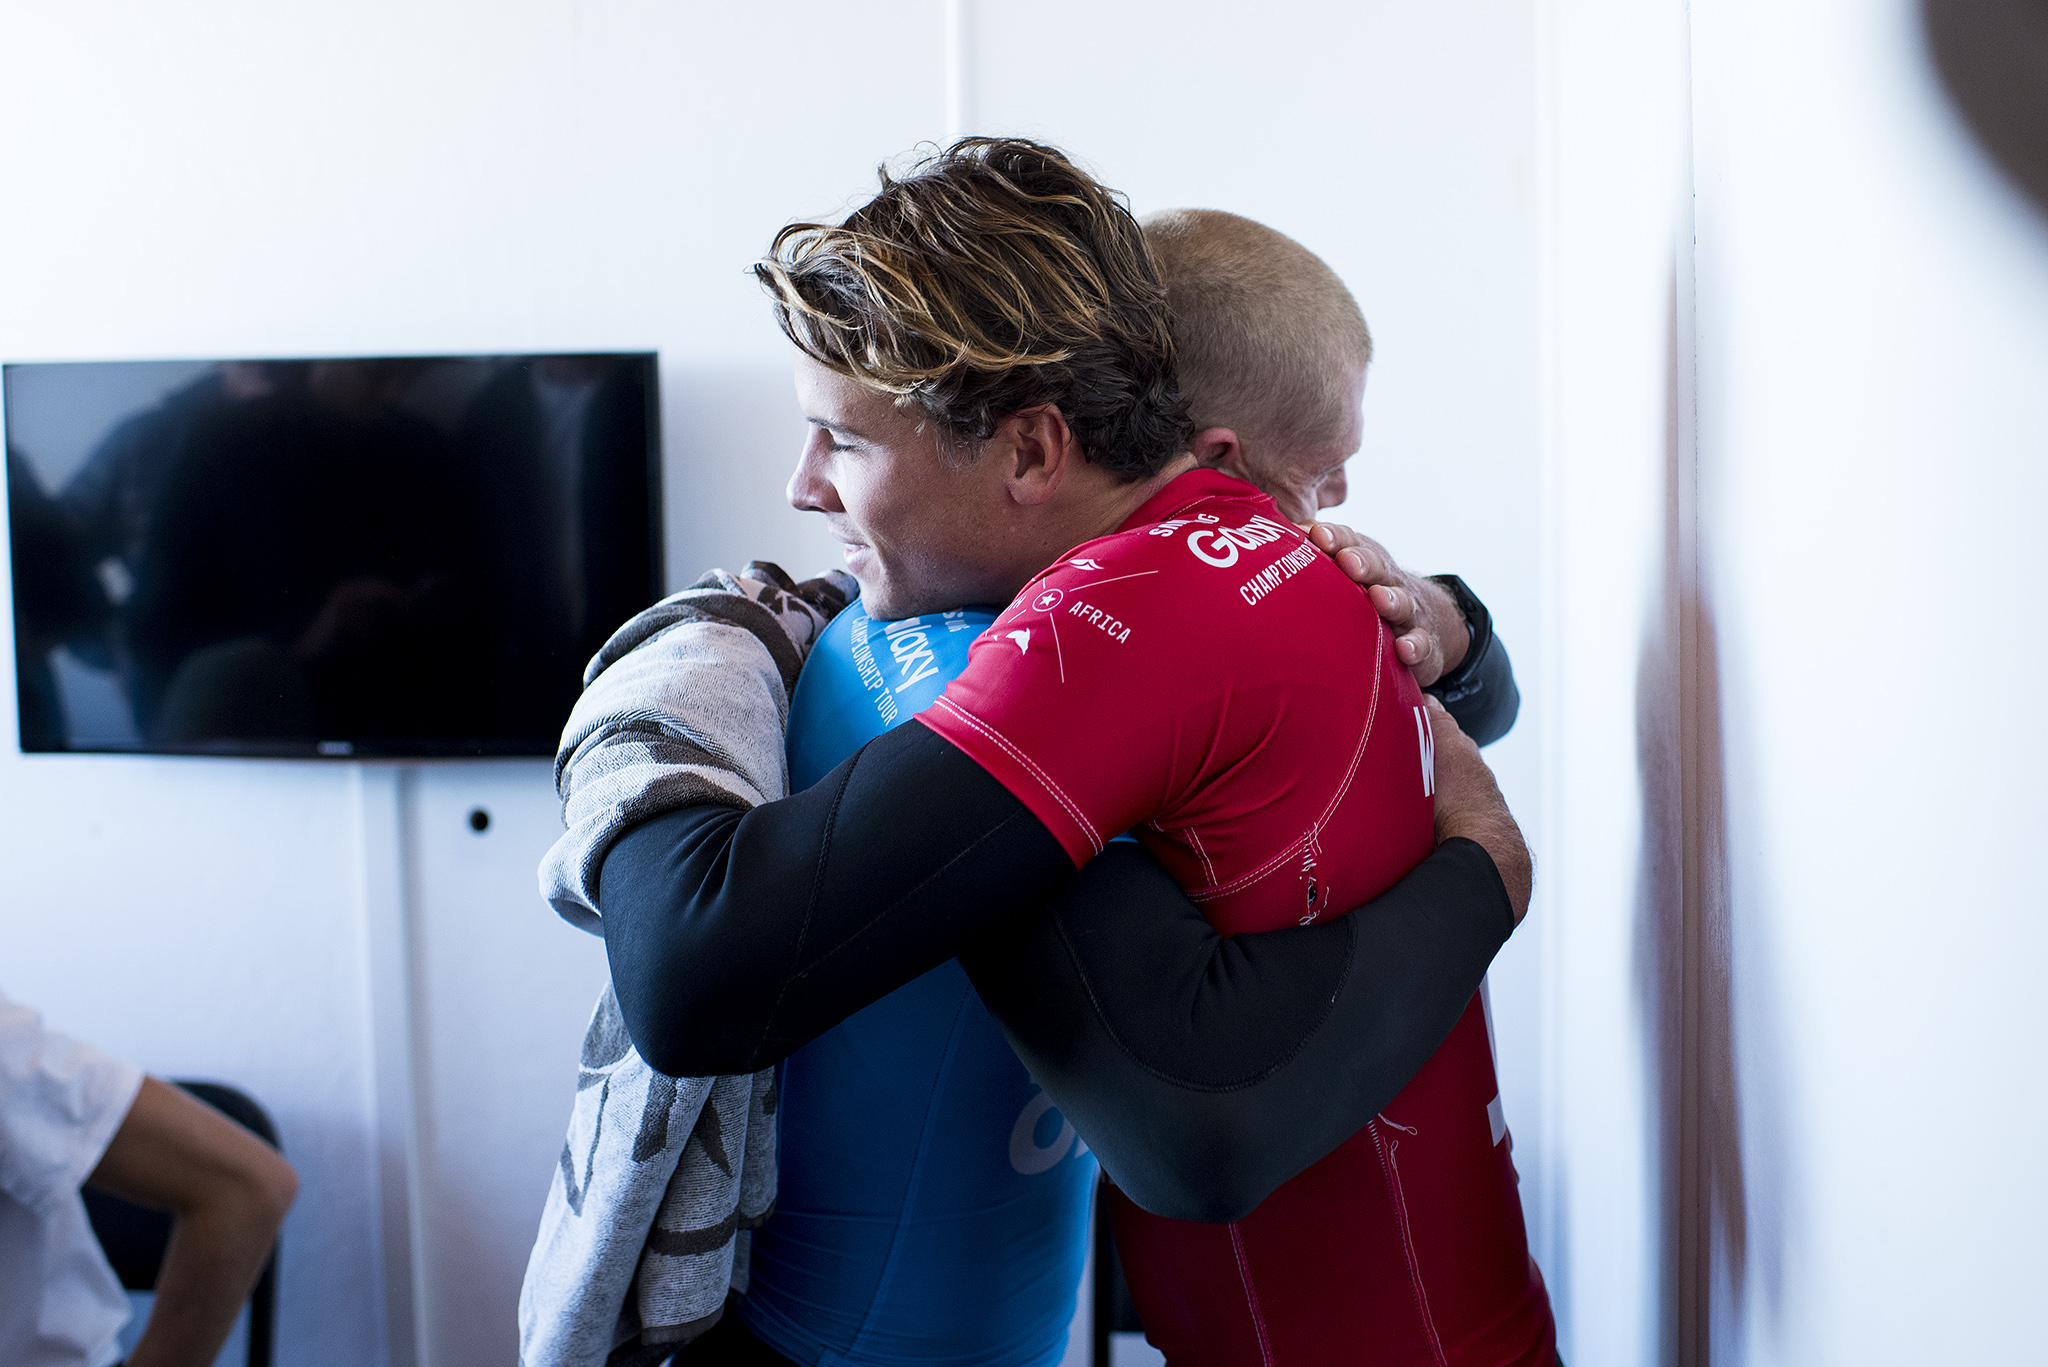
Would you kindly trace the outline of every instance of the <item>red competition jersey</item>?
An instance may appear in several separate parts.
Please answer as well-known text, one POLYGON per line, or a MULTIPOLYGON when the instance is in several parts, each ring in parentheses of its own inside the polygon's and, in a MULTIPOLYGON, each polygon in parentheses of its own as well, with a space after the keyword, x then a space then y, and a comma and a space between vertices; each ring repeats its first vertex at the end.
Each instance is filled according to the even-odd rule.
MULTIPOLYGON (((1302 923, 1370 901, 1434 849, 1431 740, 1421 694, 1366 597, 1251 485, 1205 469, 1174 479, 1114 533, 1079 546, 1029 584, 972 647, 968 667, 918 719, 967 753, 1034 812, 1080 866, 1120 832, 1133 831, 1226 935, 1302 923)), ((1360 1132, 1233 1225, 1163 1220, 1112 1193, 1112 1213, 1131 1288, 1150 1337, 1175 1367, 1545 1364, 1555 1350, 1547 1296, 1528 1249, 1482 1004, 1477 996, 1448 1040, 1395 1100, 1360 1132)))

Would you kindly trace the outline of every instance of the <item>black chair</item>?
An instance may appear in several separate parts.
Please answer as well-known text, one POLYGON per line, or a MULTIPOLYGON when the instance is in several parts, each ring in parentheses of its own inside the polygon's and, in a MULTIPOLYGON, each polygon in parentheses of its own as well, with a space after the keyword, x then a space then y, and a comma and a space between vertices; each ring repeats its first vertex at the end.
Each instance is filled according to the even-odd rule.
MULTIPOLYGON (((91 1224, 109 1262, 126 1289, 133 1291, 153 1291, 171 1231, 171 1216, 89 1188, 82 1192, 91 1224)), ((282 1152, 275 1127, 258 1103, 240 1090, 223 1084, 194 1081, 176 1081, 177 1086, 231 1118, 282 1152)), ((267 1367, 271 1364, 276 1294, 276 1252, 274 1248, 251 1294, 247 1361, 250 1367, 267 1367)))

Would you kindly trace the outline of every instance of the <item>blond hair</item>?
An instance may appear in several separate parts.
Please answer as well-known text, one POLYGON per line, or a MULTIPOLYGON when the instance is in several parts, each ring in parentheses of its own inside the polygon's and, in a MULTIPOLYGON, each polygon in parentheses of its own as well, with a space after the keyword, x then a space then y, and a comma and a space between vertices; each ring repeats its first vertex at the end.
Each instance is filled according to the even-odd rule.
POLYGON ((1356 300, 1328 265, 1297 242, 1271 228, 1231 213, 1205 209, 1174 209, 1148 215, 1141 222, 1173 310, 1181 391, 1198 429, 1220 426, 1235 430, 1252 467, 1269 469, 1295 452, 1335 443, 1348 431, 1349 383, 1370 361, 1373 342, 1356 300))
POLYGON ((773 296, 777 322, 795 345, 821 365, 890 393, 933 419, 955 441, 985 442, 1005 416, 1042 404, 1057 405, 1086 458, 1128 481, 1150 476, 1187 449, 1193 429, 1175 383, 1175 348, 1165 293, 1137 224, 1120 198, 1054 148, 1022 139, 967 138, 896 176, 882 166, 879 193, 839 225, 799 222, 784 228, 754 272, 773 296))

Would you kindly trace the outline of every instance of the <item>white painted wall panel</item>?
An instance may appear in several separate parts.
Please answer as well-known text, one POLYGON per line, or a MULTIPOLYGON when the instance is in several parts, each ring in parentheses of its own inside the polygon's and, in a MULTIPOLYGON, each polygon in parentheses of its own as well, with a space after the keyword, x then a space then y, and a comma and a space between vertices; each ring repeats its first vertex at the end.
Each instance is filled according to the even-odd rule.
POLYGON ((1678 972, 1667 928, 1675 917, 1681 844, 1677 685, 1680 623, 1672 481, 1682 478, 1676 372, 1685 136, 1683 14, 1676 5, 1563 0, 1545 7, 1547 484, 1538 518, 1548 529, 1544 558, 1550 670, 1531 691, 1544 726, 1547 823, 1537 849, 1540 914, 1550 920, 1554 1084, 1547 1091, 1558 1153, 1553 1289, 1566 1361, 1603 1367, 1669 1361, 1669 1160, 1678 1143, 1663 1110, 1675 1079, 1678 972))
MULTIPOLYGON (((858 26, 818 0, 762 11, 741 5, 486 3, 270 5, 209 0, 171 10, 107 3, 10 10, 0 25, 10 76, 0 91, 0 358, 19 360, 637 348, 662 352, 670 578, 762 554, 806 570, 834 562, 836 547, 780 497, 799 437, 782 341, 746 268, 789 217, 833 211, 871 182, 875 160, 940 131, 943 81, 935 6, 867 6, 858 26)), ((24 757, 0 745, 0 976, 60 1025, 160 1072, 234 1079, 272 1107, 305 1186, 286 1230, 279 1363, 381 1361, 369 998, 353 791, 342 768, 278 763, 24 757)), ((428 1202, 445 1242, 430 1245, 428 1285, 436 1362, 506 1361, 506 1312, 569 1104, 575 1048, 594 989, 597 943, 557 923, 531 890, 551 811, 543 765, 428 768, 407 790, 424 1013, 428 1202), (482 842, 444 818, 474 798, 499 821, 482 842), (507 1142, 473 1149, 461 1127, 480 1114, 507 1142)))
POLYGON ((2038 1288, 2048 1268, 2037 1232, 2048 1198, 2035 1140, 2045 1117, 2035 1078, 2048 1016, 2035 980, 2048 940, 2031 853, 2048 808, 2037 777, 2048 748, 2029 720, 2042 666, 2048 553, 2035 525, 2048 490, 2048 218, 2019 197, 1979 152, 1935 83, 1912 3, 1778 5, 1718 0, 1695 8, 1699 166, 1702 516, 1723 635, 1741 1151, 1749 1221, 1735 1284, 1719 1293, 1717 1361, 1791 1364, 2027 1361, 2039 1355, 2038 1288))
POLYGON ((569 928, 537 900, 533 868, 561 830, 549 764, 521 761, 422 768, 408 786, 407 827, 413 898, 421 910, 414 942, 424 1115, 421 1142, 428 1243, 426 1289, 432 1312, 431 1361, 439 1363, 516 1361, 516 1299, 546 1191, 563 1147, 584 1024, 609 978, 601 939, 569 928), (490 820, 483 833, 472 829, 470 814, 481 809, 490 820))

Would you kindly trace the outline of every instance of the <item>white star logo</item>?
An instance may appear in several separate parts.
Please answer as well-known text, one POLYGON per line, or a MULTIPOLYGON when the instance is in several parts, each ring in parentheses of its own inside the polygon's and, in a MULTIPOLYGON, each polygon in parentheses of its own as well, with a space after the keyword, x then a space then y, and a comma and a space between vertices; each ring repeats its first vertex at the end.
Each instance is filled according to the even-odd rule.
POLYGON ((1030 638, 1030 630, 1026 628, 1007 633, 1007 637, 1017 643, 1021 653, 1028 653, 1030 638))

